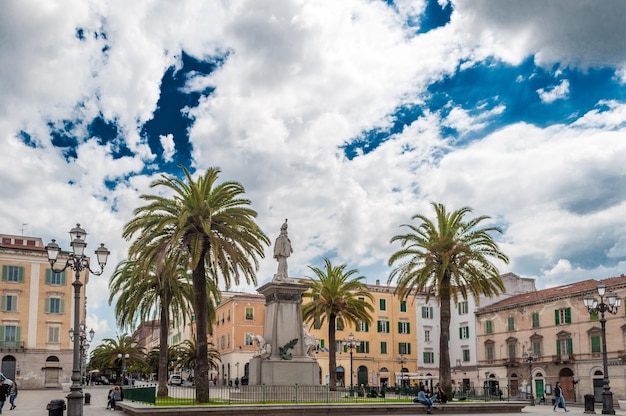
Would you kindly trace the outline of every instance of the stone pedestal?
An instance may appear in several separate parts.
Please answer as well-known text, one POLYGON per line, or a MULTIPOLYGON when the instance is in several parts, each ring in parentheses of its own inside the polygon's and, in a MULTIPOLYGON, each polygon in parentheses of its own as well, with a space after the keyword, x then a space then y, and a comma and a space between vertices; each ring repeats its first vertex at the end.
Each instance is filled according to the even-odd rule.
POLYGON ((271 354, 267 356, 257 356, 250 361, 249 385, 319 385, 319 366, 315 358, 307 355, 304 337, 302 314, 302 295, 308 287, 288 279, 273 281, 259 288, 258 292, 265 296, 266 301, 264 333, 265 342, 271 345, 271 354), (281 348, 296 341, 292 348, 286 349, 286 356, 281 356, 281 348))

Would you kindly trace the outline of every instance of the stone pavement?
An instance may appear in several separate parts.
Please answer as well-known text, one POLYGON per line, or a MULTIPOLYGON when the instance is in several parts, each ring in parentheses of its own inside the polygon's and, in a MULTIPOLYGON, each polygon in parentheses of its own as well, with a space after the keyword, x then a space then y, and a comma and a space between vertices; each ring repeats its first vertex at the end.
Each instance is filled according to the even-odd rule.
MULTIPOLYGON (((65 400, 68 393, 58 389, 52 389, 48 390, 20 390, 19 394, 16 401, 17 408, 11 411, 7 400, 3 411, 3 415, 16 416, 43 416, 48 415, 47 404, 52 400, 61 399, 65 400)), ((108 386, 91 386, 85 388, 83 392, 91 394, 91 404, 84 406, 83 416, 123 416, 123 412, 118 410, 114 412, 106 409, 108 386)), ((522 411, 523 414, 542 416, 549 416, 564 413, 561 408, 556 413, 552 411, 552 406, 544 405, 538 405, 536 406, 526 406, 522 411)), ((569 415, 584 415, 584 408, 579 405, 568 405, 569 415)), ((626 411, 621 409, 616 405, 616 415, 626 416, 626 411)), ((595 414, 601 414, 601 403, 596 403, 595 414)), ((497 412, 490 415, 499 416, 497 412)), ((433 414, 441 414, 434 410, 433 414)), ((62 414, 67 415, 67 410, 62 414)))

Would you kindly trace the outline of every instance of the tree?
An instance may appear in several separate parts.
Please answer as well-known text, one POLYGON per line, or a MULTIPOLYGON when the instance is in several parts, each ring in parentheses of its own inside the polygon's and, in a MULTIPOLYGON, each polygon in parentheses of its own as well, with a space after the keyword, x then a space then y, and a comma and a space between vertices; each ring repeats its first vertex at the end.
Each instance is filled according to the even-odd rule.
POLYGON ((402 247, 389 258, 389 266, 396 265, 388 279, 389 284, 397 278, 396 294, 402 299, 425 293, 427 303, 432 295, 437 298, 441 310, 440 321, 440 336, 439 383, 449 397, 451 390, 451 378, 449 344, 449 333, 451 314, 451 301, 457 302, 459 295, 465 300, 470 293, 477 302, 480 294, 491 297, 505 290, 497 267, 488 260, 493 258, 508 264, 508 257, 500 251, 491 234, 501 232, 500 228, 492 226, 478 228, 479 224, 490 217, 480 216, 466 221, 465 216, 473 210, 467 207, 448 213, 444 205, 439 203, 432 203, 436 214, 436 223, 420 213, 411 218, 419 221, 418 225, 403 224, 410 232, 392 237, 391 243, 400 242, 402 247))
POLYGON ((347 323, 357 326, 360 322, 372 322, 370 313, 374 311, 374 307, 368 301, 373 302, 373 297, 369 292, 363 276, 353 277, 358 271, 353 269, 345 271, 347 265, 333 266, 329 259, 325 259, 325 269, 309 266, 314 273, 316 278, 311 278, 303 283, 310 288, 302 296, 312 298, 310 302, 304 304, 302 309, 304 322, 323 324, 327 319, 328 323, 330 389, 336 390, 336 327, 337 323, 343 326, 347 323))
POLYGON ((239 284, 240 278, 245 277, 247 283, 256 284, 256 272, 259 268, 258 259, 264 257, 264 247, 270 241, 254 221, 258 213, 249 207, 250 201, 242 197, 245 191, 241 184, 230 181, 218 183, 219 169, 211 168, 195 181, 187 169, 183 168, 186 181, 173 177, 164 176, 151 184, 151 188, 157 188, 170 196, 156 195, 141 195, 147 204, 134 210, 135 217, 125 226, 123 237, 129 240, 136 232, 140 235, 131 245, 128 254, 145 253, 156 259, 170 251, 182 252, 188 258, 188 266, 192 271, 193 300, 197 332, 196 398, 199 403, 209 402, 208 387, 208 313, 207 278, 216 283, 221 280, 227 289, 232 283, 239 284), (150 247, 149 254, 145 247, 150 247))
POLYGON ((185 268, 181 266, 181 260, 169 255, 158 265, 145 264, 145 256, 139 256, 143 261, 132 259, 124 260, 118 264, 109 283, 110 294, 109 299, 110 305, 117 296, 115 308, 117 322, 120 327, 136 327, 137 321, 142 322, 159 318, 160 353, 159 357, 157 397, 168 397, 167 376, 167 366, 168 332, 170 325, 170 316, 181 316, 185 323, 191 313, 191 306, 193 299, 191 282, 185 268))
MULTIPOLYGON (((197 364, 197 342, 194 340, 185 340, 177 345, 177 353, 180 358, 180 366, 183 368, 196 368, 197 364)), ((217 349, 212 346, 213 344, 209 343, 210 347, 208 349, 208 365, 209 369, 217 370, 218 366, 218 362, 221 362, 221 356, 217 349)))
POLYGON ((103 339, 101 344, 96 347, 92 352, 90 358, 90 364, 91 368, 103 370, 109 369, 116 370, 122 370, 123 365, 132 366, 143 366, 145 359, 145 352, 143 348, 139 346, 137 341, 127 334, 118 335, 117 339, 109 338, 103 339), (123 358, 128 354, 128 359, 124 358, 122 361, 118 356, 120 353, 123 358))

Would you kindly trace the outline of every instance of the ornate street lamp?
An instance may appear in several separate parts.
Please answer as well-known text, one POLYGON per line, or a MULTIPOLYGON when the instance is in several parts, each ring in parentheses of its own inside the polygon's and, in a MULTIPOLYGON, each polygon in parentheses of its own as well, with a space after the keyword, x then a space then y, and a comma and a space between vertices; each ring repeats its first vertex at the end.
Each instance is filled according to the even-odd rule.
POLYGON ((68 257, 63 267, 55 270, 54 266, 61 251, 59 246, 54 239, 46 247, 48 258, 52 271, 59 273, 69 268, 75 272, 75 278, 72 284, 74 288, 74 325, 72 330, 73 350, 73 363, 70 392, 67 397, 68 401, 68 416, 83 416, 83 393, 81 384, 80 355, 80 291, 83 284, 80 280, 80 272, 87 270, 97 276, 101 275, 105 266, 110 252, 102 243, 95 251, 100 271, 93 271, 90 267, 90 261, 89 257, 85 256, 84 251, 87 245, 85 241, 86 231, 78 225, 70 231, 72 253, 67 253, 68 257))
POLYGON ((407 356, 401 355, 400 356, 397 360, 398 364, 400 364, 401 380, 402 391, 404 392, 406 385, 405 387, 404 372, 404 366, 407 362, 408 361, 406 357, 407 356))
POLYGON ((361 342, 360 340, 355 339, 353 333, 350 333, 347 340, 341 340, 342 344, 346 346, 349 350, 350 358, 350 394, 352 395, 354 390, 353 389, 353 350, 360 346, 361 342))
POLYGON ((117 357, 121 360, 121 363, 122 367, 120 372, 121 374, 121 378, 120 385, 124 385, 126 368, 126 362, 130 357, 129 353, 124 354, 118 353, 117 357))
MULTIPOLYGON (((89 349, 90 343, 94 340, 95 332, 92 328, 87 334, 86 330, 86 326, 84 322, 79 323, 79 337, 81 372, 81 376, 82 380, 85 380, 87 374, 83 374, 83 370, 86 369, 86 355, 89 349)), ((74 330, 72 327, 69 331, 70 340, 73 341, 74 339, 74 330)))
POLYGON ((590 293, 583 298, 583 302, 590 314, 594 315, 599 313, 601 326, 602 346, 603 372, 604 374, 602 399, 603 405, 602 414, 615 414, 613 403, 613 395, 610 389, 609 383, 607 350, 606 337, 606 324, 605 313, 608 312, 612 314, 616 314, 621 304, 621 299, 613 292, 606 293, 606 285, 600 284, 597 289, 600 299, 599 303, 590 293))
POLYGON ((533 362, 538 360, 538 355, 534 352, 532 348, 529 348, 529 350, 523 353, 522 357, 524 361, 528 362, 529 373, 530 395, 529 397, 531 406, 535 406, 535 402, 533 392, 532 366, 533 362))

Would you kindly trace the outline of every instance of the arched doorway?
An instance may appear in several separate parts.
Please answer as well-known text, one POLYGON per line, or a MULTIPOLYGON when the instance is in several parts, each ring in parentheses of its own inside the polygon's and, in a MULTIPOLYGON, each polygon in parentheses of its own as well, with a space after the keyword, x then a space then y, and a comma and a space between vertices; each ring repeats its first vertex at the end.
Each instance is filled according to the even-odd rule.
POLYGON ((545 397, 544 396, 545 392, 544 387, 544 377, 542 372, 538 372, 534 374, 534 379, 535 383, 534 388, 534 394, 536 399, 540 400, 545 397))
POLYGON ((509 397, 517 397, 519 394, 519 382, 518 375, 515 373, 511 373, 509 376, 509 397))
POLYGON ((379 380, 380 386, 381 388, 385 388, 389 386, 389 371, 387 367, 383 367, 381 368, 380 368, 378 376, 379 376, 379 380))
POLYGON ((559 375, 559 379, 560 385, 563 391, 563 395, 566 401, 575 401, 574 379, 574 375, 571 369, 566 367, 560 370, 559 375))
POLYGON ((357 370, 357 384, 360 388, 361 385, 368 386, 368 370, 366 366, 359 366, 357 370))
POLYGON ((599 370, 594 371, 593 380, 593 384, 594 396, 595 402, 602 402, 603 384, 604 386, 603 377, 603 372, 599 370))
POLYGON ((12 380, 16 379, 15 374, 16 376, 16 361, 15 357, 11 355, 8 355, 2 358, 1 368, 1 372, 8 378, 12 380))
POLYGON ((341 366, 340 366, 336 368, 336 382, 337 386, 345 386, 345 371, 343 367, 341 366))
POLYGON ((46 360, 45 366, 44 383, 45 387, 47 388, 60 386, 59 375, 60 377, 60 365, 59 358, 55 356, 49 356, 46 360))

